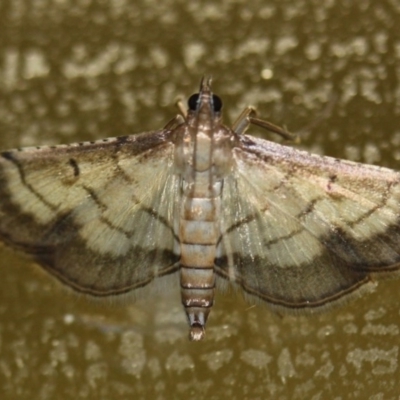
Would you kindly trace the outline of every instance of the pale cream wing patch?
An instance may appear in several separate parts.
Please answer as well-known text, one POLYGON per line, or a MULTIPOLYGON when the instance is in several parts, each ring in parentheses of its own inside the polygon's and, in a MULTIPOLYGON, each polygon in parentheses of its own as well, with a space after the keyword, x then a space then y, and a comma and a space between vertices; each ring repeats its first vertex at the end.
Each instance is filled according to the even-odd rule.
POLYGON ((63 281, 77 290, 94 295, 102 296, 121 293, 146 284, 156 276, 172 272, 179 257, 177 253, 176 238, 172 224, 178 186, 178 180, 173 170, 174 145, 171 141, 170 132, 163 131, 86 143, 2 152, 0 159, 0 238, 7 243, 33 255, 36 260, 63 281))
POLYGON ((232 175, 224 181, 222 231, 216 263, 218 273, 242 286, 245 291, 279 307, 296 309, 319 308, 355 291, 370 281, 372 273, 389 272, 400 269, 400 230, 399 226, 400 206, 400 174, 388 169, 313 155, 271 142, 243 136, 241 146, 234 149, 235 166, 232 175))

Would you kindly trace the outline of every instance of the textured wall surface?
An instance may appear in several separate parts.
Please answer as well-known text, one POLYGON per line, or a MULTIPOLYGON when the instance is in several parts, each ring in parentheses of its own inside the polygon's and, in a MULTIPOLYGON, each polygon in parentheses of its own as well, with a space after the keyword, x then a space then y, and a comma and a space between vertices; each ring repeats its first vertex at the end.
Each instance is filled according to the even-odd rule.
MULTIPOLYGON (((400 47, 399 22, 400 4, 399 0, 365 1, 249 1, 191 2, 185 1, 81 0, 2 0, 0 4, 0 147, 4 149, 22 146, 89 140, 161 128, 177 113, 173 103, 178 95, 187 96, 196 91, 202 74, 213 74, 215 91, 224 99, 225 119, 229 124, 248 103, 257 107, 260 115, 295 132, 311 126, 303 135, 301 147, 310 151, 400 169, 400 47)), ((399 375, 400 281, 382 281, 374 293, 328 313, 311 317, 277 316, 261 304, 251 307, 234 290, 219 294, 209 320, 205 342, 189 343, 184 312, 180 304, 178 280, 171 279, 133 304, 127 299, 120 304, 100 303, 73 296, 25 258, 0 247, 0 386, 3 399, 184 399, 396 399, 400 391, 399 375)), ((252 134, 266 134, 254 128, 252 134)))

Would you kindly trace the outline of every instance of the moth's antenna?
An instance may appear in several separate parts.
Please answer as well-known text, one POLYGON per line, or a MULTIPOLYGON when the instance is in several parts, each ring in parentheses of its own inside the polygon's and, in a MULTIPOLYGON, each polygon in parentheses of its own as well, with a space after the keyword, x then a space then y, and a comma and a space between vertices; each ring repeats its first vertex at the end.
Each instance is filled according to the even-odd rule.
POLYGON ((203 76, 200 83, 200 91, 209 90, 211 89, 212 81, 212 76, 209 76, 207 77, 203 75, 203 76))
POLYGON ((200 84, 199 91, 202 91, 204 86, 205 76, 203 75, 201 79, 200 84))

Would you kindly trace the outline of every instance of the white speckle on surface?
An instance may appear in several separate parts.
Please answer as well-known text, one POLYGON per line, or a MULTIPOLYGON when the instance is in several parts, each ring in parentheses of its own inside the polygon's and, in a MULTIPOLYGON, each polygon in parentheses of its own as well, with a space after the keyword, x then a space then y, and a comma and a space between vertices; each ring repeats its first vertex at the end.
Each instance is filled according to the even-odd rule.
POLYGON ((211 337, 214 341, 219 342, 238 335, 238 328, 234 325, 224 324, 222 325, 214 326, 207 329, 207 335, 211 337))
POLYGON ((365 37, 360 36, 353 38, 351 45, 351 49, 354 54, 361 56, 365 55, 368 51, 368 47, 369 47, 365 37))
POLYGON ((222 64, 226 64, 231 62, 232 61, 234 57, 233 52, 230 45, 228 44, 220 44, 215 50, 215 57, 216 61, 222 64))
POLYGON ((315 372, 314 376, 317 377, 322 377, 328 379, 334 370, 335 369, 333 364, 331 360, 329 360, 315 372))
POLYGON ((258 368, 266 368, 267 365, 272 361, 272 357, 265 352, 260 350, 253 349, 249 349, 241 352, 240 359, 247 364, 253 367, 258 368))
POLYGON ((182 355, 180 354, 176 351, 174 351, 168 358, 165 364, 165 367, 167 370, 175 372, 179 374, 186 370, 194 370, 195 364, 192 358, 188 355, 182 355))
POLYGON ((169 62, 168 55, 162 48, 158 47, 154 47, 150 49, 150 55, 154 65, 157 68, 165 68, 169 62))
POLYGON ((317 334, 318 338, 322 339, 333 334, 335 331, 335 327, 332 325, 327 325, 319 329, 317 334))
POLYGON ((176 392, 182 395, 178 396, 175 396, 175 398, 187 398, 192 396, 189 394, 199 393, 203 395, 198 398, 212 398, 212 396, 208 397, 204 397, 204 393, 209 393, 210 389, 214 387, 214 383, 212 379, 199 380, 197 377, 190 379, 185 379, 181 382, 176 385, 176 392))
POLYGON ((75 316, 71 314, 65 314, 63 318, 63 320, 66 325, 70 325, 75 322, 75 316))
POLYGON ((122 366, 126 373, 133 375, 137 378, 139 378, 142 372, 146 362, 146 354, 143 345, 143 336, 133 331, 124 332, 121 336, 121 343, 119 347, 118 352, 122 358, 121 362, 122 366))
POLYGON ((308 59, 311 60, 317 60, 321 55, 322 49, 320 44, 316 42, 311 42, 313 43, 309 43, 304 49, 305 54, 308 59))
POLYGON ((380 151, 377 146, 372 143, 367 143, 364 148, 363 155, 365 162, 372 164, 376 163, 382 160, 382 157, 380 151))
MULTIPOLYGON (((295 359, 295 364, 298 366, 311 366, 315 364, 316 360, 310 353, 311 353, 312 349, 308 348, 307 351, 302 352, 298 354, 297 355, 295 359)), ((305 346, 308 347, 312 347, 310 346, 305 346)))
POLYGON ((183 50, 184 61, 187 67, 190 69, 196 66, 196 65, 201 59, 206 52, 206 48, 205 48, 204 44, 197 42, 198 43, 193 43, 186 45, 186 46, 183 50))
POLYGON ((108 368, 106 363, 104 362, 100 362, 98 363, 90 364, 86 371, 86 378, 90 387, 93 388, 97 388, 98 385, 102 387, 102 383, 106 380, 108 373, 108 368))
POLYGON ((389 350, 384 350, 376 348, 365 350, 358 348, 351 351, 347 354, 346 360, 349 364, 353 365, 358 375, 361 371, 364 363, 368 363, 372 365, 372 373, 375 375, 379 375, 388 374, 392 373, 398 369, 398 346, 394 346, 389 350))
POLYGON ((354 98, 358 92, 358 84, 354 76, 353 75, 349 75, 345 77, 344 77, 342 86, 341 91, 342 91, 341 96, 340 103, 345 104, 354 98))
POLYGON ((304 91, 304 82, 296 77, 292 77, 285 80, 285 81, 283 84, 283 86, 285 90, 297 93, 303 93, 304 91))
POLYGON ((362 328, 361 334, 366 335, 385 335, 398 336, 399 334, 399 328, 398 326, 394 324, 386 325, 378 324, 376 325, 368 323, 367 325, 362 328))
POLYGON ((383 103, 382 102, 382 98, 379 92, 378 86, 379 82, 375 79, 376 80, 368 79, 364 79, 360 81, 361 91, 361 95, 367 99, 368 100, 377 104, 383 103))
POLYGON ((215 4, 211 2, 207 3, 203 2, 188 2, 188 9, 196 19, 203 22, 208 20, 215 21, 221 20, 226 17, 226 9, 227 5, 223 6, 224 3, 219 4, 215 4))
POLYGON ((342 364, 340 367, 339 372, 339 376, 344 377, 342 376, 347 376, 349 372, 346 366, 347 365, 342 364))
POLYGON ((304 8, 301 3, 303 2, 290 2, 287 7, 282 8, 281 10, 283 14, 283 19, 287 21, 289 21, 304 14, 305 12, 304 8))
POLYGON ((346 158, 350 160, 356 161, 360 160, 360 153, 361 155, 360 149, 359 147, 348 144, 349 145, 345 145, 345 150, 346 158))
POLYGON ((260 17, 264 19, 268 19, 272 17, 276 14, 276 6, 272 4, 268 4, 261 7, 258 12, 260 17))
POLYGON ((170 306, 168 310, 162 307, 155 311, 154 321, 155 327, 154 335, 156 342, 161 343, 167 343, 171 346, 182 339, 187 337, 187 332, 181 329, 182 327, 186 327, 186 323, 185 318, 181 311, 180 305, 179 304, 175 306, 170 306))
MULTIPOLYGON (((163 381, 158 381, 154 387, 154 390, 157 392, 161 393, 165 391, 166 389, 166 383, 163 381)), ((162 397, 159 398, 162 399, 162 397)))
POLYGON ((379 53, 383 54, 387 52, 388 48, 387 43, 388 39, 388 35, 387 32, 381 31, 382 32, 378 32, 374 35, 373 39, 375 50, 379 53))
POLYGON ((352 323, 348 323, 343 326, 343 332, 347 334, 356 334, 358 332, 358 328, 356 324, 351 322, 352 323))
POLYGON ((294 396, 291 398, 298 399, 310 399, 314 400, 319 399, 319 394, 314 395, 311 399, 310 394, 313 392, 315 392, 316 388, 315 382, 312 380, 307 380, 298 385, 296 385, 294 392, 294 396))
MULTIPOLYGON (((282 100, 282 93, 275 88, 267 86, 262 92, 257 89, 249 89, 243 94, 242 98, 241 109, 242 109, 250 105, 256 107, 260 104, 264 105, 268 103, 277 103, 282 100)), ((237 116, 237 112, 234 113, 233 110, 228 110, 228 113, 231 112, 230 118, 234 120, 237 116)))
POLYGON ((76 369, 73 365, 67 364, 62 366, 62 371, 65 376, 69 379, 72 379, 76 377, 76 369))
POLYGON ((155 358, 150 358, 147 363, 147 366, 150 370, 152 377, 155 378, 159 377, 162 373, 162 371, 159 359, 155 358))
POLYGON ((330 46, 330 53, 338 58, 343 58, 348 54, 349 50, 348 46, 346 44, 337 42, 332 42, 332 44, 330 46))
POLYGON ((92 340, 90 340, 86 343, 85 350, 85 359, 90 360, 98 360, 101 356, 101 350, 99 346, 92 340))
POLYGON ((119 75, 133 70, 136 66, 137 60, 135 54, 135 49, 131 46, 125 46, 114 43, 110 43, 100 52, 94 57, 89 58, 87 48, 84 44, 77 45, 73 48, 72 57, 64 63, 63 72, 66 77, 71 79, 81 77, 94 77, 108 73, 112 70, 119 75))
POLYGON ((207 363, 208 368, 212 371, 216 371, 220 369, 223 365, 227 364, 231 360, 233 355, 233 351, 231 350, 226 349, 224 350, 220 350, 202 355, 200 358, 207 363))
POLYGON ((24 70, 23 72, 24 78, 29 79, 45 76, 48 74, 50 69, 43 53, 40 51, 33 49, 24 54, 24 70))
POLYGON ((51 363, 54 367, 58 365, 59 364, 65 363, 68 359, 68 354, 65 341, 56 340, 52 340, 51 344, 53 348, 51 349, 50 354, 51 363))
POLYGON ((268 49, 270 45, 270 40, 266 38, 260 38, 256 39, 250 39, 243 42, 238 45, 235 54, 235 58, 241 59, 246 56, 250 54, 264 54, 268 49))
POLYGON ((273 70, 270 68, 264 68, 261 72, 261 78, 265 80, 268 80, 272 78, 273 76, 273 70))
POLYGON ((385 398, 385 397, 384 393, 381 392, 370 396, 368 399, 369 400, 384 400, 385 398))
POLYGON ((296 37, 294 36, 282 36, 276 41, 275 46, 275 50, 276 54, 281 56, 294 48, 298 46, 298 41, 296 37))
POLYGON ((273 344, 276 344, 281 343, 282 340, 281 335, 281 330, 278 326, 274 325, 268 325, 268 333, 269 337, 273 344))
POLYGON ((293 364, 291 357, 291 355, 288 348, 283 348, 278 358, 278 374, 281 378, 282 382, 285 382, 287 379, 296 375, 296 371, 293 364))
POLYGON ((400 145, 400 131, 398 130, 392 133, 390 140, 390 144, 394 147, 399 147, 400 145))
POLYGON ((366 314, 365 312, 364 319, 367 321, 373 321, 381 318, 386 314, 386 310, 382 307, 378 308, 369 310, 366 314))
POLYGON ((6 88, 10 89, 15 87, 15 86, 18 81, 18 66, 20 58, 20 54, 17 49, 13 48, 9 48, 4 54, 3 58, 4 56, 2 67, 0 71, 0 75, 2 83, 4 84, 6 88))
POLYGON ((138 58, 136 54, 135 49, 131 46, 124 46, 120 48, 120 55, 117 61, 114 66, 113 71, 117 74, 121 75, 125 73, 129 73, 129 72, 134 70, 138 62, 138 58))

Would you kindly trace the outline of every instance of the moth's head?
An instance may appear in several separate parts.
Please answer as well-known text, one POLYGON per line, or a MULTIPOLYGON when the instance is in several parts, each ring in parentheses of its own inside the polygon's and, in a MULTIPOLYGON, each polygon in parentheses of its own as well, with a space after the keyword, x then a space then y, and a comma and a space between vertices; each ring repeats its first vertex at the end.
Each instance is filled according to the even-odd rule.
POLYGON ((221 116, 222 104, 220 97, 212 93, 211 88, 211 84, 212 80, 211 77, 205 78, 203 77, 201 81, 200 86, 199 92, 194 94, 189 97, 188 102, 188 116, 193 117, 199 120, 199 122, 215 121, 216 119, 220 119, 221 116))

